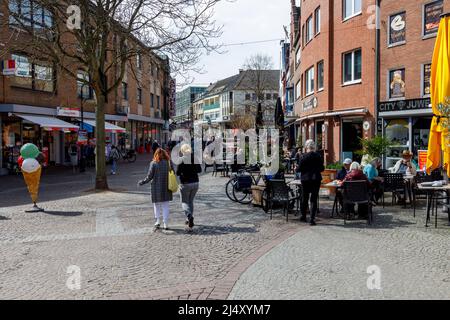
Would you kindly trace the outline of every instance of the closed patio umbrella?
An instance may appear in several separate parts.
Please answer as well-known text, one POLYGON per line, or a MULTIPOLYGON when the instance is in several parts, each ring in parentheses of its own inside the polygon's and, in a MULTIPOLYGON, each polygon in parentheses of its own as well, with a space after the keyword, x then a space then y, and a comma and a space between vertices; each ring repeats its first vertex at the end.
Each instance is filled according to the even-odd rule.
POLYGON ((441 19, 433 55, 431 77, 431 101, 434 114, 430 130, 429 145, 427 157, 427 173, 429 174, 435 169, 439 168, 442 164, 450 177, 450 147, 449 132, 448 128, 449 124, 450 108, 450 14, 444 14, 441 19), (444 159, 441 160, 442 154, 444 159))

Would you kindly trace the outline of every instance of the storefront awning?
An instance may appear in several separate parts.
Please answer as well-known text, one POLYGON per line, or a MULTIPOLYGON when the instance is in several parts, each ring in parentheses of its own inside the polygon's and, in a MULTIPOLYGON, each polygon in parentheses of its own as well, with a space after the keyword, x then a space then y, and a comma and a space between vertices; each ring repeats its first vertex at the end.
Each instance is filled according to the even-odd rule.
MULTIPOLYGON (((105 122, 105 130, 106 132, 119 133, 125 133, 126 131, 127 130, 123 128, 107 122, 105 122)), ((84 122, 85 124, 94 128, 95 128, 96 124, 96 122, 92 120, 84 120, 84 122)))
POLYGON ((61 120, 53 117, 40 116, 28 115, 18 114, 14 114, 23 119, 38 125, 42 128, 49 131, 78 131, 79 127, 78 126, 61 120))

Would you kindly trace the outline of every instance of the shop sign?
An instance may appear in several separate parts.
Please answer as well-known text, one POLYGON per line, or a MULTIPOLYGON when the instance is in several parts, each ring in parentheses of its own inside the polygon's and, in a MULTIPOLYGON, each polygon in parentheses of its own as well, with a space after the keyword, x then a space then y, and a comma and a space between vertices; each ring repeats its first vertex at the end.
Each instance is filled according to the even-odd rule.
POLYGON ((15 60, 4 60, 6 61, 2 61, 2 74, 5 76, 11 76, 15 75, 16 69, 16 64, 15 60))
POLYGON ((82 144, 84 145, 88 143, 88 132, 85 130, 79 130, 78 133, 78 144, 82 144))
POLYGON ((418 160, 419 170, 425 171, 427 162, 427 150, 419 150, 418 153, 418 160))
POLYGON ((69 117, 74 117, 76 118, 81 117, 81 113, 79 109, 75 108, 70 108, 58 107, 57 110, 57 114, 58 116, 69 117))
POLYGON ((318 106, 318 101, 317 97, 314 97, 308 100, 303 103, 303 110, 309 110, 307 109, 317 108, 318 106))
POLYGON ((438 0, 428 4, 424 5, 424 28, 423 32, 424 36, 435 34, 438 31, 441 18, 440 17, 443 13, 444 8, 444 4, 442 0, 438 0))
POLYGON ((392 16, 390 17, 389 40, 389 44, 395 44, 404 42, 406 39, 405 34, 406 36, 406 13, 404 12, 392 16))
POLYGON ((426 98, 424 99, 415 99, 405 100, 393 101, 381 102, 378 106, 378 112, 384 112, 401 111, 422 110, 431 109, 431 98, 426 98))

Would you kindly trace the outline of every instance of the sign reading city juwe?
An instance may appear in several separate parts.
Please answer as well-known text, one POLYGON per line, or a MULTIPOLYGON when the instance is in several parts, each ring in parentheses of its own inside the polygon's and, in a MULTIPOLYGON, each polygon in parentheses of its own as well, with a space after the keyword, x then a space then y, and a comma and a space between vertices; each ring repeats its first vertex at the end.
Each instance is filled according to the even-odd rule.
POLYGON ((430 97, 425 99, 417 99, 403 100, 393 101, 381 102, 378 106, 378 112, 406 111, 416 110, 431 109, 431 101, 430 97))

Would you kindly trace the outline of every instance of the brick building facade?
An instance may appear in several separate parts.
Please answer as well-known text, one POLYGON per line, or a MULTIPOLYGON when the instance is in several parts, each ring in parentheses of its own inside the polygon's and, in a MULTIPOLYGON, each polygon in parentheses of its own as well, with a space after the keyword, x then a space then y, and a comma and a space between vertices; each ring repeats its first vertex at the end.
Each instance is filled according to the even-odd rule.
POLYGON ((380 102, 378 106, 378 130, 399 145, 390 149, 386 158, 386 167, 391 167, 401 156, 402 150, 409 150, 413 152, 417 160, 419 151, 425 152, 428 148, 429 129, 432 117, 432 110, 430 104, 430 81, 432 56, 441 14, 450 10, 450 1, 446 0, 433 1, 429 0, 414 1, 402 0, 386 0, 381 2, 380 12, 381 16, 380 45, 381 49, 380 66, 380 102))
MULTIPOLYGON (((0 5, 0 60, 15 60, 17 67, 13 75, 0 76, 0 148, 2 152, 0 158, 0 171, 4 172, 8 162, 12 162, 17 156, 20 146, 28 142, 34 143, 40 147, 48 149, 50 163, 59 164, 66 164, 71 161, 68 153, 69 147, 77 142, 78 135, 75 127, 80 125, 80 109, 83 104, 84 118, 88 123, 95 120, 95 98, 92 90, 67 74, 57 71, 57 67, 45 62, 31 60, 26 53, 10 50, 11 41, 21 41, 21 37, 10 36, 19 29, 12 24, 9 15, 8 1, 2 1, 0 5), (50 123, 59 120, 73 125, 73 128, 49 128, 50 123), (34 122, 29 119, 40 120, 34 122)), ((168 138, 166 130, 170 78, 168 60, 153 54, 143 54, 130 59, 122 85, 109 94, 105 108, 108 141, 130 148, 138 148, 154 139, 164 143, 168 138), (122 133, 120 128, 125 129, 126 133, 122 133)), ((81 78, 87 76, 83 70, 74 64, 71 70, 81 78)), ((112 71, 107 82, 112 82, 115 77, 112 71)), ((133 45, 144 47, 137 40, 133 45)), ((50 17, 44 23, 53 23, 50 17)), ((94 138, 93 128, 89 138, 94 138)))
POLYGON ((429 98, 429 83, 431 61, 440 14, 450 10, 450 0, 401 1, 389 0, 355 0, 317 1, 291 0, 291 25, 290 82, 294 89, 295 111, 297 118, 297 136, 303 140, 314 139, 323 153, 327 163, 341 161, 348 157, 357 160, 361 158, 354 152, 362 148, 358 139, 371 137, 376 133, 383 134, 401 146, 389 149, 384 165, 389 168, 398 160, 402 151, 408 149, 415 153, 416 159, 419 150, 426 150, 432 113, 429 98), (377 32, 376 5, 379 5, 379 27, 377 32))

